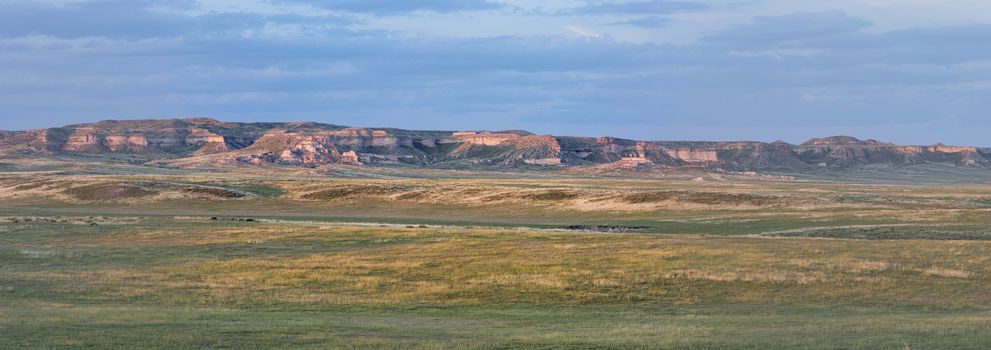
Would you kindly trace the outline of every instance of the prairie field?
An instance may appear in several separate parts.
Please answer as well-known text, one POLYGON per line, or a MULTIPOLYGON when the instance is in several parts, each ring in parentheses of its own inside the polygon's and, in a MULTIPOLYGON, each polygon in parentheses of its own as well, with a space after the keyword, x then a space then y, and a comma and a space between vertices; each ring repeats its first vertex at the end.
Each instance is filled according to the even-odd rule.
POLYGON ((871 184, 733 179, 645 179, 504 177, 351 179, 198 173, 113 175, 46 172, 0 174, 0 348, 374 348, 417 349, 599 348, 742 349, 979 349, 991 346, 991 186, 979 184, 871 184))
POLYGON ((0 349, 325 349, 470 350, 671 349, 950 350, 991 349, 991 45, 991 0, 0 0, 0 349))

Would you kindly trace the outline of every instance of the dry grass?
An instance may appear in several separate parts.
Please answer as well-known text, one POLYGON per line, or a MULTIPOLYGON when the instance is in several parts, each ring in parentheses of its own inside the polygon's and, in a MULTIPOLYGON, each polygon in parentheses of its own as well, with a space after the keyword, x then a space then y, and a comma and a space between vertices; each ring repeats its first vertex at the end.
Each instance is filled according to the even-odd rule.
POLYGON ((783 204, 788 203, 780 198, 758 195, 738 193, 702 192, 678 191, 664 191, 662 192, 648 192, 631 194, 623 196, 623 200, 629 203, 634 204, 665 202, 671 201, 697 204, 718 205, 742 205, 765 206, 783 204))
POLYGON ((159 194, 159 192, 138 186, 126 184, 97 184, 71 188, 64 192, 78 200, 91 201, 102 201, 119 200, 138 199, 153 196, 159 194))
MULTIPOLYGON (((74 285, 122 286, 106 292, 106 299, 122 295, 168 300, 175 291, 184 291, 201 302, 317 304, 326 305, 386 305, 423 304, 449 305, 510 304, 588 305, 642 303, 675 305, 737 303, 767 304, 816 303, 851 305, 866 303, 894 303, 980 306, 991 302, 984 290, 991 287, 988 277, 991 244, 980 242, 872 242, 777 239, 680 237, 670 238, 635 235, 556 234, 476 230, 388 229, 357 227, 288 227, 264 225, 250 228, 227 228, 192 234, 155 230, 121 240, 119 236, 102 242, 84 238, 71 247, 184 247, 247 244, 261 247, 292 245, 316 241, 355 247, 351 249, 295 254, 287 256, 204 259, 146 269, 112 269, 69 274, 34 273, 8 275, 18 279, 63 280, 74 285), (124 288, 137 279, 143 288, 124 288), (937 292, 917 294, 919 288, 937 292)), ((57 257, 70 253, 22 248, 36 258, 57 257)))
POLYGON ((965 279, 970 278, 974 275, 970 272, 962 270, 945 268, 939 267, 932 267, 921 271, 925 274, 931 276, 935 276, 953 278, 958 278, 965 279))
POLYGON ((973 201, 991 196, 987 187, 864 186, 827 184, 566 180, 547 185, 537 180, 415 180, 265 179, 190 177, 51 176, 0 178, 0 207, 10 212, 0 218, 0 333, 13 334, 13 347, 91 347, 148 348, 161 343, 187 348, 251 347, 267 340, 266 347, 415 348, 818 348, 825 343, 841 348, 979 348, 990 332, 991 241, 944 241, 943 233, 981 233, 991 222, 991 210, 973 201), (115 186, 120 184, 162 191, 158 195, 119 200, 81 200, 60 194, 65 188, 115 186), (765 234, 804 234, 822 231, 859 233, 862 239, 763 238, 765 234), (182 189, 200 186, 224 191, 189 194, 182 189), (251 194, 232 202, 225 191, 251 194), (264 197, 258 189, 286 192, 264 197), (901 240, 876 239, 878 232, 901 240), (562 232, 566 226, 590 232, 562 232), (451 329, 462 330, 454 342, 451 329))
POLYGON ((383 195, 401 192, 405 189, 399 186, 377 185, 359 185, 355 186, 343 186, 307 193, 300 197, 307 200, 330 200, 345 199, 366 196, 383 195))
POLYGON ((670 180, 572 179, 557 181, 551 187, 538 180, 480 179, 476 180, 458 179, 372 181, 367 180, 316 179, 292 180, 254 179, 232 176, 221 181, 235 186, 189 186, 199 182, 222 182, 216 178, 197 176, 99 176, 80 175, 66 176, 41 175, 34 177, 0 176, 0 198, 46 198, 61 201, 116 201, 156 203, 190 199, 240 199, 247 194, 250 199, 267 200, 276 197, 288 205, 311 206, 314 201, 332 202, 336 205, 391 204, 426 206, 460 206, 472 208, 499 206, 510 208, 530 207, 556 210, 590 212, 638 212, 727 210, 749 212, 773 209, 777 212, 810 213, 861 210, 870 212, 926 209, 953 210, 978 210, 989 207, 986 198, 991 198, 991 189, 984 187, 944 187, 816 184, 783 182, 725 182, 697 183, 670 180), (262 187, 285 191, 285 196, 255 196, 239 187, 262 187), (61 192, 68 187, 68 197, 61 192))

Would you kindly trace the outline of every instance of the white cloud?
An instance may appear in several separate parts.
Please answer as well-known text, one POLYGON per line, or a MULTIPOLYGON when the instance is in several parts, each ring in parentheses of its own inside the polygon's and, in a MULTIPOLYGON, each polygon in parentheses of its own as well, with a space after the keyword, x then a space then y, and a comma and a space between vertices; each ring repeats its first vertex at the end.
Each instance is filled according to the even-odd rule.
POLYGON ((570 25, 563 28, 567 30, 572 33, 585 38, 591 38, 596 39, 603 38, 603 35, 577 25, 570 25))
MULTIPOLYGON (((5 128, 35 127, 87 119, 147 115, 213 115, 249 120, 325 118, 326 122, 433 128, 461 125, 474 128, 540 128, 558 133, 596 134, 605 129, 618 136, 655 139, 672 130, 693 130, 685 124, 719 126, 720 138, 749 137, 742 129, 784 133, 800 125, 814 125, 825 134, 839 126, 930 122, 939 116, 955 116, 953 123, 985 124, 991 73, 991 48, 983 42, 991 33, 989 25, 932 26, 908 15, 932 4, 919 2, 905 8, 845 0, 835 2, 711 0, 705 10, 663 16, 662 26, 613 26, 645 16, 621 14, 573 14, 585 1, 558 0, 544 8, 509 1, 522 9, 438 13, 425 10, 402 15, 342 14, 316 6, 263 1, 205 0, 188 12, 153 11, 129 1, 126 10, 75 3, 53 8, 28 1, 0 4, 0 119, 16 119, 5 128), (891 31, 886 25, 863 26, 900 17, 910 30, 891 31)), ((959 12, 963 3, 955 1, 937 13, 959 12)))

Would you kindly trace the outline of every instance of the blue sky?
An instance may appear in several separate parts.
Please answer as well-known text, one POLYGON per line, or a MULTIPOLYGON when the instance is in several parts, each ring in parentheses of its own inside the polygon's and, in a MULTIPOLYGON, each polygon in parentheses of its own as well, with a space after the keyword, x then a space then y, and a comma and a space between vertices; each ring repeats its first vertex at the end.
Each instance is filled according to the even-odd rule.
POLYGON ((843 134, 918 145, 940 142, 991 146, 991 2, 984 0, 633 0, 549 0, 545 1, 491 0, 4 0, 0 10, 0 130, 35 128, 106 119, 208 117, 236 121, 316 121, 357 126, 384 126, 421 129, 523 129, 543 133, 669 140, 783 140, 796 143, 812 137, 843 134))

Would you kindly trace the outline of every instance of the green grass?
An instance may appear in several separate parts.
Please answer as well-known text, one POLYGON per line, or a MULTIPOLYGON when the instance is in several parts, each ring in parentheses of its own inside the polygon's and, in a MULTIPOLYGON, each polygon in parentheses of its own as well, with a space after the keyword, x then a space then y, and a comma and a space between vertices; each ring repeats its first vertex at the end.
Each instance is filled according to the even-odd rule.
POLYGON ((948 225, 934 228, 915 226, 885 226, 851 227, 818 228, 794 230, 765 234, 772 237, 798 237, 821 238, 836 238, 870 240, 991 240, 991 229, 983 225, 961 226, 952 226, 948 225))
POLYGON ((779 348, 824 349, 850 348, 865 349, 980 349, 987 343, 979 337, 991 328, 991 314, 979 312, 941 311, 921 312, 893 309, 790 307, 688 307, 639 309, 554 307, 490 307, 369 309, 359 308, 295 311, 197 308, 71 307, 54 310, 0 308, 0 315, 17 323, 0 321, 0 328, 16 336, 6 339, 5 346, 16 348, 156 348, 165 349, 246 348, 489 349, 525 348, 706 349, 756 349, 779 348))
POLYGON ((898 184, 966 184, 986 183, 991 182, 991 173, 984 168, 978 167, 966 167, 940 163, 898 166, 886 165, 870 165, 848 168, 818 168, 810 171, 800 172, 780 172, 781 175, 795 176, 800 179, 812 181, 832 181, 845 183, 898 184))
POLYGON ((7 346, 18 348, 414 348, 699 348, 811 348, 920 348, 979 349, 991 331, 989 263, 991 243, 931 241, 862 241, 571 233, 504 230, 354 227, 147 216, 142 217, 63 218, 0 223, 0 331, 7 346))
POLYGON ((277 179, 222 176, 26 176, 1 178, 0 224, 0 348, 200 348, 589 349, 593 348, 742 349, 986 349, 991 327, 991 241, 986 240, 991 212, 974 204, 991 197, 991 189, 979 186, 893 186, 808 183, 708 183, 685 189, 687 182, 575 180, 554 182, 504 179, 406 180, 277 179), (241 198, 110 199, 89 201, 44 194, 46 190, 109 184, 135 184, 163 191, 196 185, 252 195, 241 198), (602 233, 561 230, 567 227, 607 226, 644 228, 625 232, 602 233), (594 207, 615 197, 619 207, 594 207), (505 198, 466 204, 465 198, 505 198))

